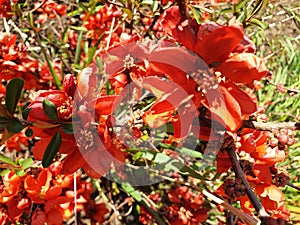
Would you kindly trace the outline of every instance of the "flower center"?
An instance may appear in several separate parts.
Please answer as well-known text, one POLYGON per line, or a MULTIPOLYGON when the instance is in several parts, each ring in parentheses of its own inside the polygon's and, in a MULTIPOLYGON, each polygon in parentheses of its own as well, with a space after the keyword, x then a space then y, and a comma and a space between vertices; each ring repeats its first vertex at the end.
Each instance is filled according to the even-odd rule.
POLYGON ((84 150, 88 150, 90 148, 94 145, 94 137, 92 132, 88 130, 80 130, 80 136, 77 140, 77 143, 79 148, 83 148, 84 150))
POLYGON ((57 108, 58 115, 60 119, 67 120, 72 116, 72 99, 70 96, 68 99, 59 106, 57 108))
POLYGON ((135 66, 134 59, 131 55, 127 55, 123 61, 124 63, 124 68, 128 69, 135 66))
POLYGON ((204 94, 208 92, 206 91, 213 89, 217 89, 218 87, 218 83, 215 77, 211 75, 204 70, 198 69, 197 71, 190 74, 188 75, 191 77, 196 81, 198 85, 197 90, 198 91, 202 91, 204 94))

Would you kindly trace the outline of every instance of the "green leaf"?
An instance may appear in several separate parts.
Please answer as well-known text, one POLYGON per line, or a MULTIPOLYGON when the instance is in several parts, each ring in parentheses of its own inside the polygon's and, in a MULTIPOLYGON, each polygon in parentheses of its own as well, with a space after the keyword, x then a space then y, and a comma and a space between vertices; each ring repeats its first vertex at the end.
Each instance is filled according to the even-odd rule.
POLYGON ((253 18, 246 23, 252 25, 256 26, 262 30, 266 29, 268 25, 262 21, 261 21, 257 19, 253 18))
POLYGON ((139 159, 143 156, 143 153, 139 151, 140 152, 138 152, 131 158, 135 161, 139 159))
POLYGON ((75 54, 75 58, 74 60, 75 64, 79 64, 80 60, 81 51, 81 47, 83 36, 83 31, 80 31, 78 38, 77 43, 75 54))
POLYGON ((27 128, 29 129, 26 129, 25 134, 27 137, 31 137, 33 134, 33 130, 31 128, 27 128))
POLYGON ((130 20, 134 19, 133 18, 133 15, 130 9, 123 7, 122 8, 123 12, 126 13, 130 20))
POLYGON ((26 173, 24 170, 20 169, 16 169, 15 172, 17 176, 24 176, 26 173))
POLYGON ((257 4, 255 5, 252 11, 246 20, 247 21, 248 21, 256 14, 260 11, 267 5, 268 1, 269 0, 258 0, 257 4))
POLYGON ((201 10, 195 7, 191 6, 192 11, 195 19, 196 19, 197 23, 200 24, 201 22, 201 18, 202 14, 201 10))
POLYGON ((191 157, 198 158, 202 158, 203 155, 201 155, 203 154, 197 151, 193 150, 183 147, 181 148, 180 148, 175 149, 179 152, 191 157))
POLYGON ((158 1, 153 1, 151 8, 152 6, 152 12, 156 12, 158 10, 159 6, 159 5, 158 1))
POLYGON ((148 152, 143 152, 143 158, 145 158, 149 160, 153 160, 153 161, 158 164, 153 167, 157 170, 172 171, 176 171, 184 175, 191 176, 191 177, 203 180, 204 179, 202 175, 197 171, 190 167, 186 165, 182 162, 167 155, 163 153, 159 153, 152 151, 146 151, 148 152))
POLYGON ((32 158, 27 158, 19 162, 19 163, 22 167, 23 170, 27 170, 26 169, 31 167, 33 163, 33 162, 32 158))
POLYGON ((43 109, 48 118, 52 120, 53 121, 58 121, 58 115, 57 110, 55 106, 50 100, 46 99, 44 99, 43 102, 43 109))
POLYGON ((8 121, 7 126, 8 131, 15 133, 18 133, 22 131, 24 127, 23 126, 21 122, 18 120, 12 119, 8 121))
POLYGON ((79 27, 75 26, 71 26, 72 29, 84 32, 87 32, 89 30, 86 28, 81 26, 79 27))
POLYGON ((13 114, 14 113, 22 92, 23 87, 25 83, 23 79, 19 78, 14 78, 7 84, 6 91, 6 97, 5 101, 6 107, 9 113, 13 114))
POLYGON ((10 158, 1 154, 0 155, 0 161, 4 163, 16 166, 18 165, 10 158))
POLYGON ((24 120, 27 120, 29 113, 31 109, 32 108, 25 108, 22 112, 22 116, 24 120))
POLYGON ((62 138, 60 132, 61 131, 57 131, 50 141, 46 149, 42 160, 42 164, 44 168, 46 168, 50 166, 59 149, 62 142, 62 138))
POLYGON ((7 169, 4 170, 0 172, 0 176, 3 176, 9 173, 11 170, 7 169))
POLYGON ((55 71, 52 63, 50 59, 49 58, 48 54, 47 54, 45 49, 41 46, 41 49, 43 54, 45 58, 51 74, 53 78, 55 83, 59 90, 63 89, 62 88, 62 84, 57 75, 55 71))
POLYGON ((141 202, 143 198, 142 197, 139 191, 134 188, 130 183, 122 179, 118 174, 113 171, 112 172, 111 174, 110 174, 116 182, 117 181, 120 185, 121 183, 121 186, 124 190, 126 192, 133 197, 136 201, 141 202))
POLYGON ((75 130, 75 128, 72 123, 62 123, 62 129, 64 133, 69 134, 74 134, 75 130))
POLYGON ((142 201, 142 197, 139 191, 134 189, 135 188, 128 183, 129 182, 123 181, 121 185, 122 188, 129 194, 137 201, 139 202, 142 201))

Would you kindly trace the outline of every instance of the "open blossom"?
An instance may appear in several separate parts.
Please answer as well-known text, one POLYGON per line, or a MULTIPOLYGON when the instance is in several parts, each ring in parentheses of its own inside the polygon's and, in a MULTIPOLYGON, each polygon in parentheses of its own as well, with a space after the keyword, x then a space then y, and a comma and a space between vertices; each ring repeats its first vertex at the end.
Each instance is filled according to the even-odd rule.
POLYGON ((210 22, 201 24, 202 25, 195 24, 195 20, 189 19, 182 21, 180 19, 178 7, 171 7, 165 11, 161 23, 166 30, 174 39, 202 57, 203 60, 209 65, 215 68, 216 71, 220 71, 222 75, 236 82, 244 83, 251 86, 254 80, 258 80, 267 75, 269 71, 266 68, 263 60, 252 54, 254 51, 254 45, 243 32, 241 27, 233 22, 231 22, 231 25, 225 26, 210 22), (232 69, 234 64, 234 70, 232 69))
MULTIPOLYGON (((220 79, 224 80, 219 84, 222 95, 218 94, 216 90, 210 89, 205 96, 215 96, 209 105, 205 100, 202 102, 216 118, 220 122, 224 122, 227 129, 234 132, 241 126, 243 117, 255 112, 256 110, 256 103, 245 93, 236 86, 233 82, 245 84, 252 88, 254 80, 258 80, 267 75, 269 72, 266 67, 263 60, 253 54, 255 46, 243 32, 242 28, 236 22, 232 21, 226 26, 211 22, 200 24, 195 23, 195 20, 188 18, 184 20, 180 19, 180 15, 179 8, 175 6, 165 10, 161 23, 168 34, 177 41, 192 51, 198 54, 217 76, 216 80, 220 79)), ((210 76, 213 77, 212 73, 210 76)))

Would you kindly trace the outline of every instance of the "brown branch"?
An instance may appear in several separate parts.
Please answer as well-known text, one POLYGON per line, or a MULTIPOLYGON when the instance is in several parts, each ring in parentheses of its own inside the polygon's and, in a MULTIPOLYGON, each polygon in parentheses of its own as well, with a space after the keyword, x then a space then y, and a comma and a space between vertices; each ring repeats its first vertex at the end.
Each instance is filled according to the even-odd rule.
POLYGON ((227 150, 232 166, 237 178, 241 179, 243 184, 246 186, 246 191, 247 195, 249 198, 255 209, 258 214, 259 217, 269 217, 268 213, 267 213, 262 205, 257 198, 247 180, 246 179, 245 175, 241 167, 235 151, 234 148, 228 148, 227 150))
MULTIPOLYGON (((258 130, 267 131, 271 131, 275 129, 283 129, 300 130, 300 122, 260 122, 248 120, 244 120, 243 119, 241 128, 250 128, 258 130)), ((211 120, 207 119, 200 119, 199 123, 200 123, 201 126, 208 127, 212 127, 211 122, 211 120)), ((225 129, 222 125, 222 124, 215 122, 213 127, 214 127, 215 130, 225 130, 225 129)))
POLYGON ((267 79, 265 80, 269 83, 268 84, 275 86, 277 89, 282 88, 282 89, 287 91, 289 93, 299 94, 300 92, 300 90, 298 89, 286 87, 279 84, 277 84, 273 82, 269 79, 267 79))
POLYGON ((291 187, 299 191, 300 191, 300 187, 293 184, 289 182, 286 184, 286 185, 291 187))
POLYGON ((300 130, 300 122, 259 122, 247 120, 244 120, 242 126, 244 128, 252 128, 258 130, 273 131, 271 130, 278 129, 285 129, 300 130))
POLYGON ((187 18, 186 5, 185 0, 176 0, 177 4, 179 7, 181 18, 183 20, 187 18))

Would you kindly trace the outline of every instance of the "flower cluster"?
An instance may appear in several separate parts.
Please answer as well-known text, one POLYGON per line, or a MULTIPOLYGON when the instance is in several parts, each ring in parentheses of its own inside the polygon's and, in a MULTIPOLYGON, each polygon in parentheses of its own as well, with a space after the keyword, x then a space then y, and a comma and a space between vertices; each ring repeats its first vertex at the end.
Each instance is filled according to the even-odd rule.
MULTIPOLYGON (((177 187, 173 187, 168 191, 167 195, 167 199, 168 205, 164 205, 161 210, 166 211, 161 213, 167 213, 167 217, 172 225, 180 225, 189 224, 194 225, 205 222, 208 217, 208 213, 209 209, 203 206, 204 201, 202 193, 196 194, 191 191, 188 186, 181 186, 177 187)), ((145 207, 141 207, 141 214, 139 219, 142 224, 149 224, 153 219, 145 207)), ((161 196, 157 193, 148 195, 149 199, 150 199, 156 204, 162 201, 161 196)))
MULTIPOLYGON (((36 74, 38 67, 38 61, 32 58, 27 55, 27 49, 23 43, 17 43, 17 36, 14 34, 0 33, 0 77, 1 81, 3 80, 8 81, 13 78, 18 77, 28 80, 25 87, 28 89, 32 89, 38 86, 38 77, 36 74)), ((5 89, 2 84, 0 89, 3 96, 5 89)))
POLYGON ((36 8, 37 12, 42 13, 38 16, 38 20, 40 24, 45 23, 49 17, 51 19, 56 18, 56 17, 65 15, 67 11, 66 12, 67 6, 64 4, 58 4, 57 2, 50 0, 46 0, 44 1, 35 3, 35 10, 36 8))
MULTIPOLYGON (((259 80, 270 74, 263 59, 255 55, 256 46, 244 32, 242 24, 231 18, 225 25, 209 21, 201 23, 190 16, 198 10, 193 4, 213 5, 220 2, 238 3, 234 0, 202 1, 188 1, 188 7, 181 1, 154 1, 150 6, 147 1, 92 2, 81 2, 73 12, 73 5, 63 4, 59 1, 43 0, 30 9, 31 5, 19 7, 28 7, 28 19, 38 18, 37 23, 29 21, 29 29, 0 33, 0 134, 4 155, 0 155, 1 167, 0 198, 0 224, 30 223, 34 225, 51 224, 62 224, 73 219, 80 223, 101 224, 106 220, 105 216, 109 211, 100 199, 99 178, 105 175, 109 178, 118 174, 122 191, 141 205, 138 219, 143 224, 148 224, 160 217, 173 225, 185 224, 196 225, 207 221, 213 204, 200 188, 215 188, 217 194, 225 199, 223 207, 237 201, 242 211, 236 214, 255 216, 255 199, 268 214, 267 224, 281 224, 290 219, 281 188, 290 182, 289 174, 277 164, 285 159, 288 147, 295 143, 292 129, 256 129, 244 126, 244 122, 267 122, 267 117, 258 107, 254 89, 259 89, 259 80), (174 181, 162 189, 159 185, 148 188, 132 187, 129 181, 132 176, 142 184, 170 175, 174 181), (202 167, 199 162, 211 148, 216 156, 216 170, 204 172, 197 169, 202 167), (140 166, 149 169, 150 176, 139 180, 140 166), (34 158, 34 165, 24 167, 23 158, 34 158), (143 191, 147 193, 157 187, 155 192, 142 201, 143 191), (209 185, 205 181, 207 174, 214 179, 215 184, 209 185), (60 24, 61 34, 51 27, 56 21, 60 24), (29 35, 24 44, 17 33, 29 35), (65 15, 70 12, 75 17, 66 22, 65 15), (33 48, 34 37, 38 39, 37 48, 33 48), (58 34, 57 40, 52 40, 53 34, 58 34), (34 57, 28 52, 36 50, 34 57), (42 54, 46 62, 38 58, 42 54)), ((14 8, 11 1, 0 0, 0 16, 5 20, 13 15, 14 8)), ((112 205, 123 201, 124 196, 113 194, 108 201, 115 218, 119 218, 119 207, 112 205)), ((105 190, 119 193, 118 185, 113 185, 105 190)))
POLYGON ((61 164, 57 162, 46 169, 42 168, 32 168, 26 172, 24 176, 17 176, 14 172, 10 172, 2 176, 0 196, 1 211, 0 224, 17 223, 28 223, 37 225, 42 224, 61 224, 71 218, 76 211, 89 215, 93 218, 91 222, 97 222, 102 223, 105 219, 104 215, 109 212, 104 203, 95 202, 91 197, 92 192, 94 191, 91 183, 80 179, 80 173, 70 175, 62 175, 61 170, 61 164), (74 188, 74 179, 76 179, 76 188, 74 188), (93 207, 93 211, 89 210, 93 207))

